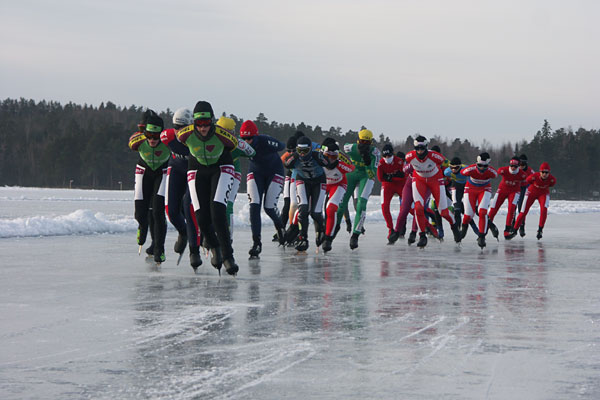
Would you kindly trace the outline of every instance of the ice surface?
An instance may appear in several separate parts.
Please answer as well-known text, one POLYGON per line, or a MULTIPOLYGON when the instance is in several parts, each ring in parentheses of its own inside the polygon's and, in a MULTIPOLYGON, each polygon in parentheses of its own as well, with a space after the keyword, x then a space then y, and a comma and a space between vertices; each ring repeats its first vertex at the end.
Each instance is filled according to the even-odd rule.
MULTIPOLYGON (((431 240, 424 251, 400 242, 388 247, 376 198, 371 206, 366 231, 355 251, 348 250, 348 235, 342 231, 329 255, 315 254, 314 242, 305 256, 267 241, 274 230, 265 223, 261 260, 247 261, 251 238, 248 225, 239 223, 234 232, 235 254, 241 269, 238 277, 219 276, 206 259, 195 276, 185 255, 179 267, 172 249, 177 234, 171 229, 167 237, 167 260, 160 268, 138 256, 132 217, 131 192, 65 191, 0 188, 0 233, 7 227, 13 231, 0 240, 2 259, 0 287, 0 399, 110 399, 287 398, 362 399, 366 398, 447 399, 600 399, 600 273, 597 264, 600 256, 599 203, 552 202, 543 240, 535 240, 536 213, 527 220, 527 236, 507 242, 488 238, 488 246, 481 252, 471 231, 462 245, 431 240), (44 220, 32 238, 7 222, 44 220), (56 224, 67 215, 73 220, 72 226, 47 235, 41 226, 56 224), (95 222, 114 224, 94 231, 95 222)), ((235 213, 241 219, 246 216, 242 202, 235 213)))

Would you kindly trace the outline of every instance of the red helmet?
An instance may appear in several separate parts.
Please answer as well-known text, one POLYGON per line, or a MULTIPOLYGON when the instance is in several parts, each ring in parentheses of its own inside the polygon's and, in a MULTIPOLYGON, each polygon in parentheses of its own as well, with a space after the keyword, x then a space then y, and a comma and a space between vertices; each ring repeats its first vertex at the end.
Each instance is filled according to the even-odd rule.
POLYGON ((240 136, 243 138, 250 138, 258 135, 258 129, 256 125, 253 121, 249 120, 246 121, 242 123, 240 130, 240 136))

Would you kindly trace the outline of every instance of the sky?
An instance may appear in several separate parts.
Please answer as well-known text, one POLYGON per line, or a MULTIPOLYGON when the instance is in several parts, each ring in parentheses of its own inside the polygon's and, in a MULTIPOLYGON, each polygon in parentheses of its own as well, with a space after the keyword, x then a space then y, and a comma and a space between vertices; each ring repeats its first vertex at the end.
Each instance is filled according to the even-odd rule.
POLYGON ((176 0, 172 1, 0 0, 0 99, 21 98, 96 105, 109 101, 121 106, 143 106, 159 111, 193 106, 199 99, 211 102, 217 115, 223 112, 252 120, 261 112, 271 121, 351 130, 358 130, 363 126, 400 142, 414 133, 495 145, 532 139, 546 118, 553 128, 600 129, 600 45, 599 2, 592 0, 505 0, 501 1, 469 0, 388 0, 218 1, 176 0))

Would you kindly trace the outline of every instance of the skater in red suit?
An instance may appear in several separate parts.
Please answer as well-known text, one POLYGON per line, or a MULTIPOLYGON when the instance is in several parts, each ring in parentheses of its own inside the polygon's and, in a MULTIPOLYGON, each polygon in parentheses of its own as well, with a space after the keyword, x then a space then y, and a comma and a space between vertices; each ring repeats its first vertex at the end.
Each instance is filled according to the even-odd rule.
POLYGON ((535 200, 538 200, 540 207, 540 214, 538 230, 536 236, 538 240, 542 238, 543 229, 547 218, 547 211, 550 198, 548 189, 556 184, 556 178, 550 174, 550 167, 547 162, 543 162, 540 166, 539 171, 529 176, 526 180, 529 185, 526 192, 523 200, 524 208, 519 214, 515 222, 513 229, 507 239, 511 239, 516 235, 519 228, 525 221, 526 216, 535 200))
POLYGON ((490 209, 488 215, 488 225, 494 237, 498 237, 499 232, 496 226, 493 222, 495 216, 506 199, 508 199, 508 210, 504 233, 505 238, 510 233, 513 219, 516 211, 520 196, 520 189, 528 174, 519 167, 520 161, 519 157, 515 156, 509 162, 510 165, 498 168, 498 173, 502 179, 494 196, 490 203, 490 209))
POLYGON ((427 151, 428 140, 422 136, 418 136, 414 141, 414 150, 410 152, 406 155, 406 163, 411 164, 414 170, 413 175, 413 195, 415 212, 420 231, 420 237, 417 247, 425 247, 427 243, 426 229, 427 225, 427 221, 425 215, 425 201, 430 190, 440 213, 451 225, 455 240, 457 243, 461 241, 461 236, 453 216, 448 210, 444 176, 441 170, 441 166, 447 158, 435 151, 427 151))
POLYGON ((463 217, 461 235, 466 235, 469 224, 478 206, 479 226, 478 224, 479 234, 477 242, 481 248, 485 247, 485 235, 487 231, 487 210, 489 206, 491 195, 491 180, 498 176, 497 171, 490 165, 491 159, 489 153, 483 152, 477 158, 477 163, 469 166, 461 170, 461 174, 467 177, 467 182, 465 186, 465 192, 463 200, 465 213, 463 217))
POLYGON ((382 157, 378 163, 377 172, 377 176, 382 185, 382 211, 388 230, 388 241, 390 241, 390 236, 394 234, 394 224, 390 210, 390 204, 393 198, 396 193, 401 199, 404 186, 406 181, 406 177, 403 171, 404 164, 404 160, 394 155, 392 144, 385 144, 382 150, 382 157))

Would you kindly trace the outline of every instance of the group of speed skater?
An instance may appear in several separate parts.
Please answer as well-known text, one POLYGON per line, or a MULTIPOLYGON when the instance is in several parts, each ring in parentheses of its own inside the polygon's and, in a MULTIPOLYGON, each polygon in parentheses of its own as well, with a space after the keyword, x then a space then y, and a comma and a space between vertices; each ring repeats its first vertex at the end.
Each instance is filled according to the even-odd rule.
POLYGON ((408 213, 414 216, 407 244, 415 243, 419 231, 418 247, 425 248, 429 235, 441 240, 444 236, 442 218, 448 220, 455 242, 460 243, 470 227, 476 233, 478 245, 483 249, 488 230, 498 239, 499 232, 493 221, 501 205, 509 199, 504 236, 509 241, 519 232, 523 237, 526 214, 537 199, 541 209, 537 238, 541 239, 549 202, 549 188, 557 183, 545 161, 535 173, 527 164, 527 156, 513 157, 508 165, 497 170, 490 165, 491 159, 488 153, 481 153, 474 164, 466 166, 456 157, 449 161, 421 135, 414 139, 414 151, 394 154, 392 144, 385 144, 381 152, 373 143, 373 133, 367 129, 359 131, 357 142, 340 145, 331 137, 315 144, 299 130, 284 143, 270 136, 259 133, 256 124, 250 120, 243 122, 236 137, 236 121, 224 116, 217 119, 209 102, 199 100, 192 111, 181 107, 173 115, 173 128, 166 129, 163 119, 152 110, 145 111, 137 130, 129 139, 129 147, 139 153, 135 174, 135 218, 138 223, 137 242, 141 250, 150 231, 151 243, 146 252, 158 264, 165 262, 166 216, 179 233, 173 250, 181 256, 189 246, 190 264, 195 271, 202 263, 200 247, 210 253, 210 262, 219 272, 223 266, 229 275, 236 275, 239 269, 233 254, 233 207, 242 178, 240 156, 249 158, 246 180, 253 245, 249 251, 250 258, 258 258, 262 248, 261 229, 261 209, 272 220, 276 231, 273 241, 304 253, 309 247, 309 215, 314 223, 316 247, 329 252, 345 217, 350 234, 349 248, 357 248, 360 235, 364 234, 367 203, 376 179, 382 183, 382 211, 388 230, 388 245, 405 236, 408 213), (401 198, 401 206, 395 225, 390 210, 390 204, 395 194, 401 198), (354 197, 355 221, 349 221, 348 204, 354 197), (493 198, 491 181, 500 175, 502 179, 493 198), (282 212, 278 211, 278 201, 283 192, 284 199, 282 212), (477 213, 478 225, 472 220, 477 213))

